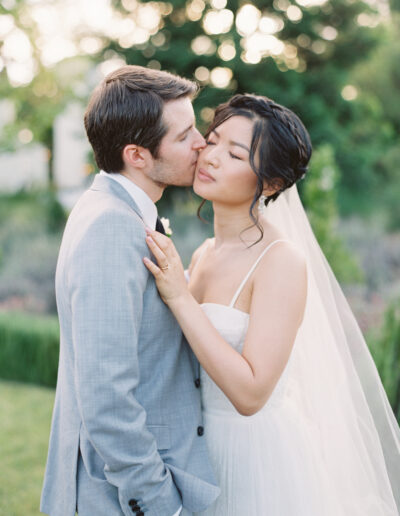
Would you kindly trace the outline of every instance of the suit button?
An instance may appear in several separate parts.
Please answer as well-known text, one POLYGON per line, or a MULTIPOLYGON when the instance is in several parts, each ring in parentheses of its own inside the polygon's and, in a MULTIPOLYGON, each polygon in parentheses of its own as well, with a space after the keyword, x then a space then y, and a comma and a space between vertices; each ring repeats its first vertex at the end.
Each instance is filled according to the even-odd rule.
POLYGON ((202 436, 204 434, 204 430, 203 426, 199 426, 197 429, 197 432, 198 436, 202 436))
POLYGON ((131 507, 133 512, 135 512, 140 511, 140 507, 139 505, 135 505, 131 507))
POLYGON ((134 506, 137 505, 137 500, 133 499, 130 499, 128 503, 130 506, 134 506))
POLYGON ((196 378, 194 382, 194 383, 197 389, 198 388, 200 387, 200 378, 196 378))

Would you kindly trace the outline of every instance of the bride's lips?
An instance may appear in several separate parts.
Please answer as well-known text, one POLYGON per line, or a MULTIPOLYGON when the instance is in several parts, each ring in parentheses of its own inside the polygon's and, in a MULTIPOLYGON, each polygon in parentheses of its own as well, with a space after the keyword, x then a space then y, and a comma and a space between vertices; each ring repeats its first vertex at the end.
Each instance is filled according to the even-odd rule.
POLYGON ((205 182, 214 182, 215 180, 211 175, 202 168, 198 168, 200 169, 197 172, 197 177, 200 181, 205 182))

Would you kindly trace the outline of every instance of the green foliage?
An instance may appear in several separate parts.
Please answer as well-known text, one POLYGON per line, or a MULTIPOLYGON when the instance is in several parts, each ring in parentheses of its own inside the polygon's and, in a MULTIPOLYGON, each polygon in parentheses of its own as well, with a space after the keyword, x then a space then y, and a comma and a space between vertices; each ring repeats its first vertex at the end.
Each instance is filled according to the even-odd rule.
POLYGON ((43 200, 43 204, 47 220, 47 224, 48 230, 52 233, 56 233, 61 231, 64 229, 67 219, 67 214, 64 208, 58 200, 53 190, 49 189, 41 194, 43 200))
MULTIPOLYGON (((292 22, 286 12, 290 2, 255 1, 250 3, 260 10, 262 16, 272 17, 282 22, 282 29, 274 34, 286 47, 285 51, 276 55, 272 51, 254 64, 245 61, 246 38, 238 32, 234 22, 226 32, 215 34, 207 30, 207 16, 214 10, 210 2, 184 2, 179 0, 170 2, 174 10, 165 9, 160 30, 145 44, 124 48, 115 40, 109 42, 108 49, 124 58, 128 63, 170 70, 187 77, 196 77, 201 66, 205 79, 200 79, 202 90, 195 103, 198 125, 204 131, 210 120, 210 110, 235 93, 251 92, 267 96, 292 109, 301 117, 309 131, 315 148, 329 142, 333 147, 343 174, 338 184, 340 207, 343 212, 350 213, 371 207, 371 202, 363 202, 372 189, 376 159, 382 149, 382 142, 379 137, 371 146, 370 130, 365 131, 366 110, 361 109, 357 100, 346 101, 341 94, 342 88, 351 82, 353 70, 358 63, 367 61, 371 52, 381 44, 381 26, 375 29, 361 25, 356 21, 359 15, 374 17, 377 12, 363 1, 329 0, 322 5, 309 7, 297 5, 301 12, 301 18, 292 22), (226 88, 217 88, 204 69, 211 72, 217 67, 227 68, 232 71, 232 79, 226 88), (236 55, 227 60, 222 57, 221 48, 227 42, 235 47, 236 55), (193 44, 199 35, 209 42, 204 51, 194 50, 193 44), (355 182, 358 195, 356 202, 351 202, 355 182), (322 35, 325 27, 334 35, 326 38, 322 35), (360 137, 356 136, 360 130, 365 133, 360 137)), ((135 15, 129 9, 130 4, 115 2, 114 6, 127 16, 135 15)), ((226 7, 237 17, 243 2, 229 2, 226 7)), ((384 126, 382 118, 377 113, 369 127, 376 123, 384 126)), ((393 143, 395 135, 391 134, 385 137, 393 143)))
POLYGON ((344 151, 340 156, 340 166, 348 172, 342 178, 342 194, 340 201, 342 213, 353 213, 357 211, 365 216, 379 214, 389 232, 400 228, 400 205, 398 201, 400 194, 400 148, 399 144, 400 118, 400 104, 398 100, 398 91, 400 83, 399 61, 400 57, 400 13, 392 15, 392 21, 381 26, 381 42, 368 59, 357 64, 352 73, 351 82, 357 87, 359 94, 355 107, 357 111, 357 119, 342 132, 343 146, 344 151))
POLYGON ((1 416, 0 431, 0 462, 3 466, 0 470, 0 516, 39 516, 39 503, 45 468, 52 410, 54 397, 54 390, 40 387, 9 382, 0 382, 0 412, 1 416))
MULTIPOLYGON (((14 119, 2 128, 0 142, 0 151, 10 151, 20 146, 17 136, 20 131, 27 128, 32 132, 33 140, 42 144, 48 149, 49 157, 49 184, 53 183, 53 128, 55 119, 65 108, 70 101, 80 97, 76 92, 84 74, 92 64, 89 59, 77 58, 70 60, 66 60, 51 68, 45 67, 38 62, 37 67, 37 73, 29 85, 17 87, 12 87, 5 78, 4 74, 0 78, 0 98, 6 98, 11 101, 14 109, 14 119)), ((37 38, 35 32, 25 30, 36 53, 40 53, 37 48, 37 38)), ((14 15, 17 20, 19 14, 17 10, 14 15)), ((21 2, 21 9, 25 9, 24 2, 21 2)))
POLYGON ((62 206, 59 202, 54 191, 50 189, 32 191, 21 190, 12 195, 6 194, 0 195, 0 222, 6 222, 12 226, 12 220, 19 226, 30 225, 27 232, 32 232, 32 230, 45 229, 46 227, 51 231, 56 231, 64 228, 67 218, 67 214, 62 206))
POLYGON ((59 330, 57 318, 53 317, 35 316, 18 313, 0 312, 0 378, 9 379, 52 387, 56 385, 59 348, 59 330))
POLYGON ((369 346, 383 383, 390 402, 398 421, 400 422, 400 301, 396 301, 390 305, 385 313, 383 326, 380 330, 378 335, 371 335, 369 339, 369 346))
POLYGON ((346 283, 361 281, 363 278, 361 270, 355 260, 351 255, 338 235, 336 226, 338 221, 337 198, 337 186, 339 178, 339 172, 332 146, 325 144, 314 150, 310 165, 310 169, 304 181, 302 195, 310 222, 316 237, 339 281, 346 283))
MULTIPOLYGON (((92 83, 95 65, 114 58, 123 58, 127 63, 165 69, 190 78, 197 77, 203 87, 195 103, 199 128, 204 130, 209 123, 212 109, 236 92, 253 92, 271 97, 298 113, 309 130, 315 147, 328 143, 333 147, 338 165, 342 173, 338 182, 338 202, 341 215, 361 213, 364 217, 379 214, 391 231, 400 227, 400 214, 396 200, 400 189, 398 162, 399 105, 397 98, 399 79, 399 45, 398 0, 391 0, 392 18, 375 23, 379 16, 373 3, 360 0, 328 0, 320 5, 308 6, 297 4, 300 16, 292 21, 287 10, 291 3, 284 0, 250 2, 266 18, 279 20, 280 28, 272 36, 258 31, 257 37, 277 37, 285 46, 284 51, 265 51, 257 63, 246 62, 246 36, 238 31, 235 21, 244 2, 229 1, 225 8, 233 14, 233 23, 225 30, 207 28, 207 16, 218 11, 211 3, 200 0, 176 0, 154 3, 162 14, 159 28, 146 42, 128 47, 122 38, 101 33, 92 34, 78 29, 72 38, 79 49, 81 39, 92 36, 103 40, 103 50, 89 56, 75 56, 52 67, 44 67, 40 62, 41 49, 38 45, 38 28, 31 14, 32 7, 27 0, 21 0, 6 8, 0 4, 0 12, 13 16, 16 24, 30 38, 38 72, 29 86, 14 88, 9 84, 5 72, 0 77, 0 96, 10 98, 15 108, 15 120, 3 129, 0 144, 5 149, 16 144, 16 136, 21 129, 30 128, 35 139, 52 148, 52 126, 55 117, 73 97, 86 102, 87 89, 84 83, 92 83), (216 87, 210 73, 218 67, 232 70, 232 79, 226 87, 216 87), (348 84, 357 86, 358 96, 352 100, 344 100, 342 90, 348 84), (221 50, 226 43, 235 49, 235 55, 225 56, 221 50), (193 45, 198 36, 203 37, 203 50, 193 45)), ((134 20, 137 26, 141 25, 139 10, 144 2, 113 2, 112 6, 124 18, 134 20)))
POLYGON ((54 278, 58 251, 61 240, 62 232, 66 219, 66 215, 52 192, 44 191, 28 192, 22 191, 12 195, 0 195, 0 248, 1 252, 0 271, 0 301, 13 298, 29 311, 40 312, 55 312, 54 278))

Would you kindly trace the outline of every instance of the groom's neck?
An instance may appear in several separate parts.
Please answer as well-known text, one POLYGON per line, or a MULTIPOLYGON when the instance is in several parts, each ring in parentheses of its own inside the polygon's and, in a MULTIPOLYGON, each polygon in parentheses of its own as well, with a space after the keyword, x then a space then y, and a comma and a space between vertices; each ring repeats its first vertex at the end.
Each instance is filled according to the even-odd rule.
POLYGON ((142 171, 138 171, 129 169, 123 169, 120 173, 140 188, 149 196, 151 200, 155 203, 162 197, 165 185, 158 183, 154 181, 143 173, 142 171))

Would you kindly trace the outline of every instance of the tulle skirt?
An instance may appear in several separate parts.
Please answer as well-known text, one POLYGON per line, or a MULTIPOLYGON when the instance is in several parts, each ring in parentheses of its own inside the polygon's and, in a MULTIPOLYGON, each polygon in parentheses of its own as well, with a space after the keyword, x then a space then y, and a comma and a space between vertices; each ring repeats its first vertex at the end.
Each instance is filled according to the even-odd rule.
POLYGON ((210 457, 222 493, 210 508, 197 514, 203 516, 319 516, 387 516, 394 513, 382 507, 382 501, 375 499, 371 493, 361 493, 354 489, 353 496, 348 494, 341 498, 330 483, 329 474, 324 467, 324 457, 317 454, 313 436, 312 423, 301 418, 293 404, 287 402, 278 407, 273 407, 249 417, 242 416, 234 412, 211 410, 204 412, 204 421, 210 457))

